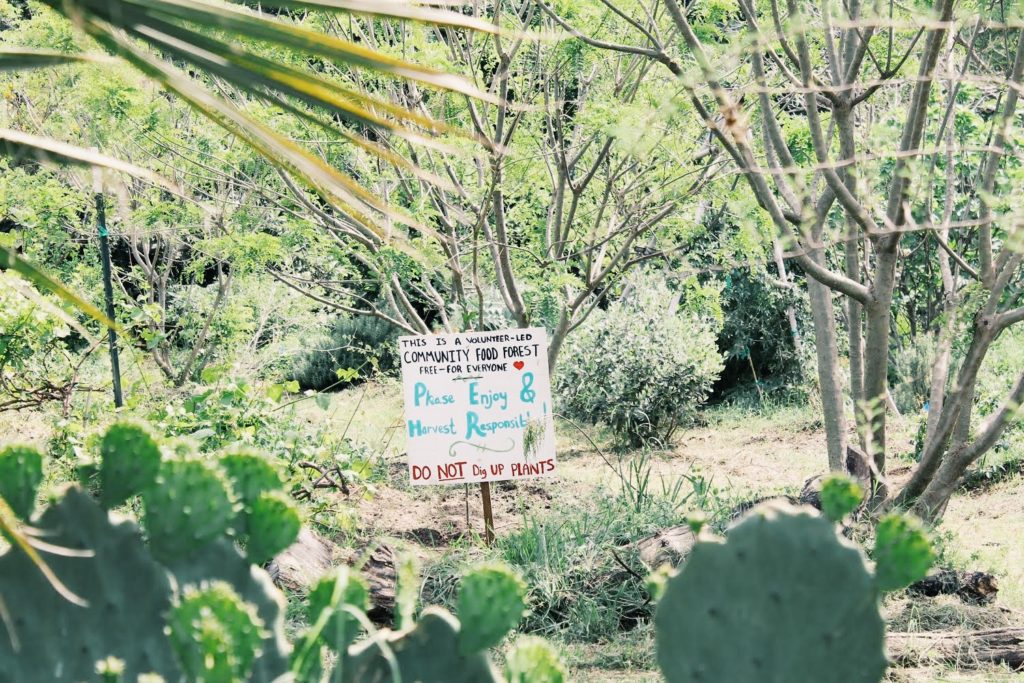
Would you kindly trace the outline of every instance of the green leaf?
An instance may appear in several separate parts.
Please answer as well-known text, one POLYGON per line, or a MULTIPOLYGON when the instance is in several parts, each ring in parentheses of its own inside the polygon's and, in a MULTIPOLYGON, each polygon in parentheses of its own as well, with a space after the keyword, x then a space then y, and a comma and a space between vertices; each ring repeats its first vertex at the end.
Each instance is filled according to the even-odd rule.
POLYGON ((935 559, 935 553, 919 521, 904 515, 892 514, 883 518, 877 526, 873 558, 876 564, 876 581, 881 591, 899 590, 924 577, 935 559))
POLYGON ((300 390, 300 383, 296 380, 291 380, 283 383, 284 390, 290 393, 298 393, 300 390))
POLYGON ((99 167, 121 172, 162 187, 176 194, 185 194, 183 190, 176 184, 149 170, 97 152, 67 144, 50 138, 33 135, 0 127, 0 153, 7 157, 18 161, 29 159, 45 164, 99 167))
POLYGON ((0 269, 10 269, 34 284, 37 288, 50 292, 95 320, 108 327, 112 327, 120 333, 124 332, 101 311, 71 291, 33 264, 19 257, 11 248, 0 246, 0 269))
POLYGON ((329 409, 331 402, 331 398, 330 394, 322 393, 318 393, 315 397, 315 402, 318 407, 325 411, 329 409))
POLYGON ((359 378, 359 372, 357 369, 349 368, 339 368, 335 371, 338 379, 343 382, 350 382, 359 378))
POLYGON ((285 387, 280 382, 267 387, 266 394, 269 399, 274 402, 279 402, 283 395, 285 387))
POLYGON ((525 597, 527 584, 507 567, 500 564, 488 564, 477 568, 465 575, 461 581, 458 598, 458 617, 462 625, 459 634, 461 652, 466 655, 497 645, 509 631, 518 625, 526 611, 525 597))
POLYGON ((831 475, 822 482, 820 496, 822 513, 832 521, 837 523, 856 509, 863 499, 864 491, 856 482, 849 478, 841 475, 831 475))
POLYGON ((40 68, 67 64, 92 62, 101 63, 113 61, 104 56, 81 54, 75 54, 49 50, 15 47, 2 47, 0 51, 0 71, 40 68))

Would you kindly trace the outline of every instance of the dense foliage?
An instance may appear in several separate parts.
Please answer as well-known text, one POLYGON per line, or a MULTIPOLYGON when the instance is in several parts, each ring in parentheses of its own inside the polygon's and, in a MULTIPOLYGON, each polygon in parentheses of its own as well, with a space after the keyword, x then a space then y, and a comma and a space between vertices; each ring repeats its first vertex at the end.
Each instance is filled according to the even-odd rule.
POLYGON ((676 429, 687 422, 706 398, 722 367, 722 360, 717 350, 712 324, 679 303, 682 292, 673 293, 663 282, 641 277, 625 296, 604 310, 595 311, 567 343, 559 368, 555 388, 559 398, 559 408, 566 416, 594 424, 605 423, 625 442, 631 445, 668 443, 676 429))

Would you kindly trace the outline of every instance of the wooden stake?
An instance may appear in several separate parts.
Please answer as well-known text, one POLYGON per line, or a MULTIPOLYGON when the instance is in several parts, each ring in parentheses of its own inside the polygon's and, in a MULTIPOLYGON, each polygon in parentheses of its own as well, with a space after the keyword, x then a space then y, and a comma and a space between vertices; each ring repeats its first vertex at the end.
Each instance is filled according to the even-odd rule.
POLYGON ((490 487, 489 482, 480 482, 480 490, 482 499, 483 507, 485 531, 485 539, 488 546, 492 545, 495 537, 490 493, 490 487))

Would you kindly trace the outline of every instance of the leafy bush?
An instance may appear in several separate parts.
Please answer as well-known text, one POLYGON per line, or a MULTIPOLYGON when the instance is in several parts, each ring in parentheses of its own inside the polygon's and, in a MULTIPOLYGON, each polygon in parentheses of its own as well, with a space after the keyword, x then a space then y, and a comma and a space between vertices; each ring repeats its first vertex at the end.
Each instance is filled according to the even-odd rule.
POLYGON ((337 317, 324 335, 313 340, 288 374, 290 379, 297 380, 302 388, 319 390, 339 386, 338 369, 366 370, 367 366, 389 373, 398 368, 397 340, 400 330, 386 321, 369 316, 337 317))
POLYGON ((593 423, 606 423, 621 441, 630 445, 667 441, 706 399, 723 366, 711 324, 688 313, 672 313, 670 306, 674 295, 664 283, 643 283, 606 310, 598 310, 567 340, 555 380, 561 410, 567 417, 593 423))
POLYGON ((783 289, 771 282, 772 275, 751 268, 737 268, 725 274, 720 299, 723 316, 722 329, 718 336, 719 347, 725 355, 724 369, 715 389, 715 395, 734 402, 749 398, 759 402, 768 397, 779 401, 806 400, 808 387, 804 368, 813 367, 813 351, 808 338, 810 331, 806 330, 798 341, 794 339, 788 317, 788 309, 792 307, 798 320, 806 320, 809 314, 806 298, 801 289, 783 289))
POLYGON ((77 337, 67 322, 73 319, 59 313, 60 309, 53 300, 38 293, 33 286, 10 273, 0 272, 0 410, 38 407, 53 402, 64 404, 65 409, 78 383, 78 370, 85 357, 74 352, 77 337))

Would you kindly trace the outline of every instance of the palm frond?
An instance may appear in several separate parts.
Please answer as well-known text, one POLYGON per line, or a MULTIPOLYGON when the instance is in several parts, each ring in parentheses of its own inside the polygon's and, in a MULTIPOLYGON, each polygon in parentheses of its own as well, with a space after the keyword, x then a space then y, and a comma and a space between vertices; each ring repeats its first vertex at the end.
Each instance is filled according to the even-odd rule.
MULTIPOLYGON (((7 539, 17 551, 24 553, 32 563, 42 574, 52 588, 68 601, 83 607, 88 607, 88 602, 74 593, 56 576, 52 570, 42 558, 34 546, 33 541, 24 534, 13 512, 4 500, 0 497, 0 535, 7 539)), ((76 556, 84 556, 80 554, 76 556)))
POLYGON ((110 58, 103 56, 77 53, 72 54, 56 51, 14 47, 0 47, 0 71, 40 68, 77 63, 95 63, 112 62, 110 58))

